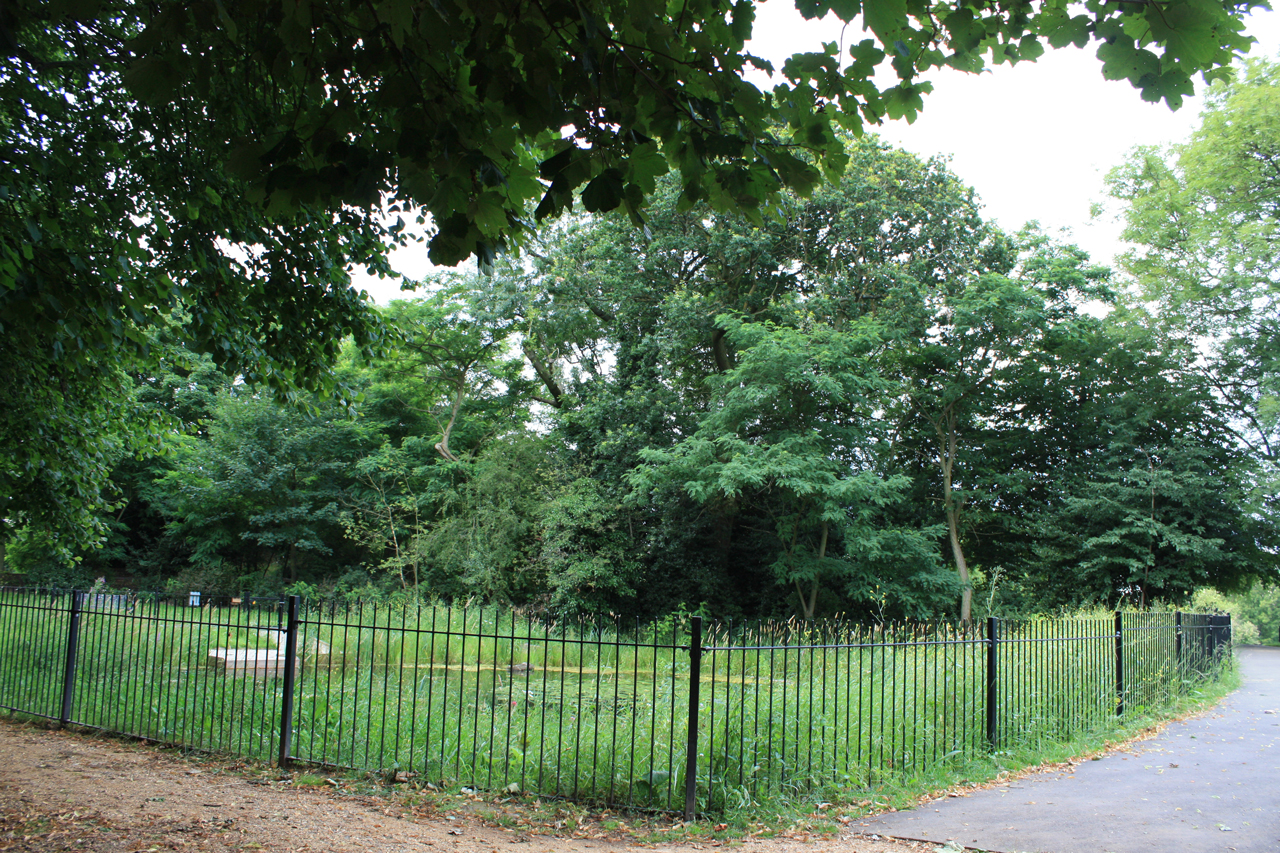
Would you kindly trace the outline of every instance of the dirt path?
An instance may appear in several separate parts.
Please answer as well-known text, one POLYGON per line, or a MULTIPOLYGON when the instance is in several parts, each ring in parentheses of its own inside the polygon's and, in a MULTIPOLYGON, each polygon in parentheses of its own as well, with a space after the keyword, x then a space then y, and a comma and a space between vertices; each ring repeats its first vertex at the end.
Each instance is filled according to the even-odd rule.
POLYGON ((757 853, 933 853, 935 846, 853 837, 835 839, 830 836, 727 840, 655 845, 641 843, 602 818, 561 820, 509 812, 477 795, 463 799, 435 796, 416 803, 413 797, 361 795, 332 782, 320 787, 294 785, 287 773, 225 761, 187 759, 155 747, 91 735, 50 730, 0 719, 0 850, 27 853, 160 853, 164 851, 297 851, 301 853, 560 853, 616 853, 636 849, 681 853, 736 845, 757 853), (474 815, 477 809, 490 815, 487 823, 474 815))

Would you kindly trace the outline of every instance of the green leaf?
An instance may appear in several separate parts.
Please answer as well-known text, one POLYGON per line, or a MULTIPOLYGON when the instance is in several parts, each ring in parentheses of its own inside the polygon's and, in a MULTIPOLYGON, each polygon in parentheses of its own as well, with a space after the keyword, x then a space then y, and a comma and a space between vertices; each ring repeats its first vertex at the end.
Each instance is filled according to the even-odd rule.
POLYGON ((653 796, 659 788, 666 784, 671 779, 671 772, 663 770, 652 770, 633 781, 633 783, 640 791, 642 796, 649 797, 653 796))
POLYGON ((627 177, 628 181, 640 187, 646 193, 652 193, 656 186, 657 179, 669 171, 668 163, 655 143, 646 143, 636 147, 631 153, 627 161, 627 177))
POLYGON ((853 21, 862 10, 862 4, 861 0, 829 0, 828 5, 829 9, 842 21, 848 23, 853 21))
POLYGON ((1034 61, 1044 54, 1044 47, 1037 37, 1030 35, 1026 35, 1019 41, 1019 58, 1023 61, 1034 61))
POLYGON ((1054 9, 1044 14, 1041 19, 1041 31, 1045 33, 1050 45, 1055 48, 1061 48, 1071 44, 1081 48, 1088 42, 1092 28, 1092 21, 1085 15, 1069 16, 1065 9, 1054 9))
POLYGON ((181 83, 181 77, 174 73, 174 67, 167 58, 144 56, 131 62, 121 76, 126 87, 143 102, 153 104, 169 102, 181 83))
POLYGON ((409 0, 385 0, 377 6, 377 18, 388 26, 393 42, 397 48, 403 48, 406 38, 413 30, 415 4, 409 0))
POLYGON ((582 193, 582 199, 585 209, 591 212, 603 212, 615 209, 621 204, 624 196, 624 180, 622 172, 616 168, 609 168, 587 184, 582 193))
POLYGON ((219 19, 223 27, 231 41, 238 41, 238 29, 235 23, 228 13, 222 0, 215 0, 215 6, 217 10, 219 19))
POLYGON ((1104 43, 1098 48, 1097 55, 1103 62, 1103 76, 1109 80, 1127 79, 1137 83, 1143 76, 1159 74, 1160 68, 1160 59, 1145 48, 1139 49, 1127 40, 1118 39, 1111 43, 1104 43))
POLYGON ((471 213, 473 221, 478 225, 481 232, 487 236, 497 236, 503 233, 508 224, 508 215, 504 198, 498 193, 494 191, 488 191, 474 199, 471 206, 471 213))
POLYGON ((903 33, 908 29, 906 9, 906 0, 868 0, 863 9, 865 25, 877 35, 883 45, 889 46, 902 43, 902 51, 906 51, 906 46, 902 42, 903 33))
POLYGON ((1218 36, 1218 29, 1231 27, 1233 21, 1221 5, 1205 0, 1184 0, 1177 2, 1148 8, 1144 14, 1151 33, 1159 42, 1167 45, 1170 53, 1195 67, 1210 64, 1221 49, 1218 36))

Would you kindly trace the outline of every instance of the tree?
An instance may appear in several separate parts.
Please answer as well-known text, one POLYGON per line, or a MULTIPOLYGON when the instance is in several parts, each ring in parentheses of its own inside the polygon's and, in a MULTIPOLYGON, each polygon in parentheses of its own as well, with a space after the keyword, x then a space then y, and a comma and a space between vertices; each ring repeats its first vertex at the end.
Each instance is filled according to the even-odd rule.
POLYGON ((0 9, 0 156, 6 164, 0 183, 0 363, 7 365, 0 391, 0 438, 6 457, 0 465, 0 510, 7 522, 39 524, 61 541, 65 552, 97 542, 102 531, 95 521, 113 502, 106 482, 116 456, 154 448, 159 433, 174 426, 120 410, 129 396, 128 375, 152 374, 172 351, 208 352, 225 371, 288 393, 333 387, 332 364, 347 334, 369 347, 377 335, 373 315, 349 286, 348 265, 362 263, 384 272, 385 229, 353 211, 302 205, 270 212, 222 169, 218 146, 204 130, 207 112, 147 108, 124 89, 129 38, 138 33, 140 6, 88 4, 80 21, 65 7, 22 3, 0 9))
POLYGON ((114 466, 123 458, 152 448, 154 420, 130 405, 131 384, 127 372, 118 365, 83 372, 74 367, 68 371, 59 359, 38 351, 17 352, 0 343, 0 358, 6 366, 0 379, 0 444, 6 449, 0 456, 0 555, 5 541, 20 528, 31 526, 42 528, 43 537, 65 562, 71 560, 75 550, 97 544, 108 531, 103 516, 118 508, 119 495, 108 482, 114 466))
MULTIPOLYGON (((895 424, 895 454, 900 465, 916 455, 937 471, 937 485, 928 492, 938 504, 946 526, 948 546, 962 589, 959 618, 967 623, 972 617, 972 592, 963 517, 967 512, 1008 513, 1033 474, 1025 452, 1026 444, 1044 443, 1042 433, 1062 428, 1044 409, 1046 385, 1070 382, 1057 357, 1062 343, 1078 336, 1092 321, 1077 314, 1077 303, 1107 295, 1108 270, 1091 265, 1086 255, 1073 247, 1058 245, 1029 228, 1020 235, 1022 257, 1015 267, 1012 251, 987 268, 959 269, 933 289, 901 288, 894 297, 903 307, 884 319, 892 341, 883 355, 880 370, 903 376, 899 396, 888 405, 895 424), (1021 465, 1006 465, 1015 453, 1021 465)), ((1035 461, 1044 475, 1053 476, 1043 458, 1035 461)))
POLYGON ((1096 603, 1114 606, 1126 600, 1142 607, 1158 601, 1181 603, 1198 587, 1210 585, 1229 590, 1248 586, 1254 579, 1275 580, 1275 529, 1250 496, 1251 460, 1233 444, 1208 388, 1179 366, 1186 353, 1162 352, 1148 329, 1118 326, 1111 329, 1109 350, 1100 361, 1108 366, 1088 386, 1080 426, 1087 430, 1071 462, 1061 470, 1056 499, 1029 522, 1033 532, 1032 556, 1026 564, 1026 578, 1040 606, 1096 603))
POLYGON ((425 585, 439 596, 474 594, 513 601, 525 589, 513 572, 527 552, 540 495, 541 443, 523 431, 529 416, 528 381, 521 376, 522 360, 510 357, 512 321, 482 316, 467 300, 476 285, 472 276, 445 275, 426 298, 394 302, 381 313, 396 335, 376 358, 366 359, 353 353, 352 365, 361 371, 364 393, 358 407, 363 423, 376 432, 382 445, 355 463, 356 483, 350 493, 345 517, 349 535, 372 551, 370 568, 375 574, 392 573, 402 587, 425 585))
POLYGON ((883 344, 884 316, 900 311, 910 287, 922 292, 1006 260, 1007 242, 982 225, 973 196, 937 161, 925 162, 867 139, 850 146, 851 162, 840 182, 817 190, 810 198, 784 197, 784 221, 755 225, 745 217, 680 206, 678 184, 660 186, 645 236, 615 216, 572 226, 548 240, 532 269, 498 277, 494 296, 523 313, 519 325, 541 355, 538 373, 556 376, 555 389, 548 388, 556 431, 590 475, 618 492, 617 526, 631 530, 643 559, 643 593, 668 584, 670 575, 689 580, 682 597, 758 613, 782 612, 784 601, 797 600, 800 614, 851 607, 875 609, 887 597, 900 612, 928 613, 953 590, 916 518, 899 525, 888 518, 906 483, 881 476, 873 448, 888 438, 878 413, 895 383, 872 356, 883 344))
POLYGON ((406 420, 418 422, 414 434, 439 436, 433 447, 442 461, 458 461, 456 452, 474 451, 486 434, 523 425, 528 416, 527 381, 520 374, 523 363, 507 353, 513 333, 512 321, 491 317, 475 318, 466 297, 476 289, 476 283, 464 277, 450 286, 439 286, 431 295, 420 299, 395 301, 381 313, 386 323, 398 333, 376 358, 359 357, 370 383, 363 408, 371 417, 402 421, 385 425, 397 438, 405 435, 406 420), (460 440, 463 450, 451 445, 457 431, 466 431, 460 440))
POLYGON ((266 586, 279 586, 276 579, 287 582, 314 578, 322 557, 331 562, 329 570, 358 562, 362 558, 345 538, 342 515, 358 458, 370 448, 371 436, 345 409, 331 402, 308 414, 238 386, 220 395, 206 437, 185 436, 170 470, 157 485, 157 501, 169 520, 168 534, 189 547, 189 565, 221 575, 225 582, 253 583, 257 573, 266 586))
POLYGON ((770 567, 781 586, 794 588, 803 618, 813 619, 821 586, 834 585, 846 597, 865 604, 875 600, 871 590, 890 583, 905 565, 918 570, 914 557, 924 550, 921 532, 885 527, 881 509, 902 500, 907 478, 879 476, 864 450, 885 438, 873 411, 886 395, 886 382, 869 363, 876 340, 865 325, 838 331, 821 324, 808 328, 781 327, 771 323, 746 323, 726 316, 720 322, 739 355, 738 365, 716 380, 717 404, 701 421, 696 432, 667 450, 650 449, 640 454, 646 463, 632 472, 631 481, 642 496, 665 487, 683 490, 700 505, 726 508, 739 515, 759 514, 774 527, 770 567))
POLYGON ((136 98, 208 122, 232 168, 270 203, 370 204, 382 193, 433 216, 432 258, 448 265, 477 252, 485 256, 522 230, 529 203, 538 201, 538 219, 570 207, 577 187, 588 211, 624 207, 638 219, 655 177, 673 166, 682 170, 685 199, 755 211, 785 186, 802 191, 841 167, 841 145, 832 129, 916 114, 928 86, 919 75, 945 65, 976 72, 986 64, 1036 59, 1047 46, 1098 42, 1105 77, 1130 80, 1150 100, 1178 105, 1198 72, 1216 73, 1249 45, 1241 20, 1248 4, 1183 1, 1174 8, 1103 3, 1078 12, 1062 0, 979 8, 961 2, 914 6, 882 0, 796 3, 807 18, 833 13, 848 24, 858 18, 871 35, 840 56, 834 44, 789 59, 774 92, 765 94, 742 78, 747 66, 774 70, 745 51, 755 15, 751 0, 711 0, 520 4, 502 0, 454 0, 424 6, 405 0, 370 5, 343 0, 283 6, 264 0, 241 1, 158 10, 126 3, 95 9, 82 18, 17 3, 9 27, 20 58, 38 65, 31 34, 38 26, 114 30, 129 41, 73 45, 68 61, 119 71, 136 98), (873 75, 887 63, 898 80, 882 90, 873 75), (813 153, 813 166, 791 153, 796 146, 813 153), (265 122, 247 129, 248 116, 265 122))
POLYGON ((1233 639, 1240 643, 1246 629, 1243 624, 1251 625, 1255 630, 1256 640, 1268 645, 1280 644, 1280 585, 1273 583, 1256 582, 1251 588, 1238 593, 1226 596, 1209 589, 1197 591, 1192 605, 1203 611, 1225 611, 1231 613, 1233 620, 1233 639))
POLYGON ((1074 603, 1085 599, 1115 607, 1124 601, 1141 608, 1156 602, 1183 602, 1196 587, 1211 585, 1233 590, 1254 580, 1271 561, 1257 547, 1256 523, 1240 510, 1248 496, 1234 479, 1227 453, 1220 448, 1198 446, 1192 439, 1176 438, 1164 444, 1145 446, 1118 441, 1100 450, 1098 464, 1073 479, 1072 488, 1057 512, 1045 516, 1040 548, 1070 580, 1070 592, 1062 581, 1047 583, 1041 593, 1074 603))
POLYGON ((1123 203, 1124 238, 1137 246, 1121 260, 1140 288, 1140 297, 1159 306, 1155 313, 1165 334, 1205 353, 1205 358, 1191 367, 1211 383, 1234 416, 1230 423, 1239 441, 1273 465, 1280 463, 1280 271, 1280 62, 1260 59, 1247 62, 1234 77, 1210 87, 1200 126, 1188 141, 1164 151, 1140 148, 1108 177, 1112 195, 1123 203))

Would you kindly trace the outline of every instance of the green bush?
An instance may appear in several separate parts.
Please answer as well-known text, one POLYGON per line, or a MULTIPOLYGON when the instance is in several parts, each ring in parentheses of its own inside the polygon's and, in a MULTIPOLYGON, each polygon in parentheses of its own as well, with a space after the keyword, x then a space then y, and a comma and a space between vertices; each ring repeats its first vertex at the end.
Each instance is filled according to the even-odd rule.
POLYGON ((1231 613, 1235 643, 1280 645, 1280 584, 1267 584, 1256 581, 1252 587, 1241 593, 1225 594, 1211 588, 1205 588, 1197 591, 1192 600, 1193 609, 1231 613))

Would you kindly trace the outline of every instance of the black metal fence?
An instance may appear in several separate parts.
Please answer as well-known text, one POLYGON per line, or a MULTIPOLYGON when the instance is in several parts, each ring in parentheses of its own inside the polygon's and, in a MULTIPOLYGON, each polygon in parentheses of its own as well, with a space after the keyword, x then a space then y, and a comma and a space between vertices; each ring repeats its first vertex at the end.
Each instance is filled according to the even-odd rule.
POLYGON ((399 781, 442 782, 694 814, 747 803, 776 794, 866 787, 885 779, 1047 739, 1062 740, 1123 713, 1159 705, 1213 673, 1230 649, 1230 617, 1179 613, 1119 613, 1103 618, 988 620, 976 624, 706 623, 700 618, 659 625, 546 625, 507 611, 358 602, 250 601, 0 589, 0 707, 61 722, 268 761, 368 770, 399 781))

